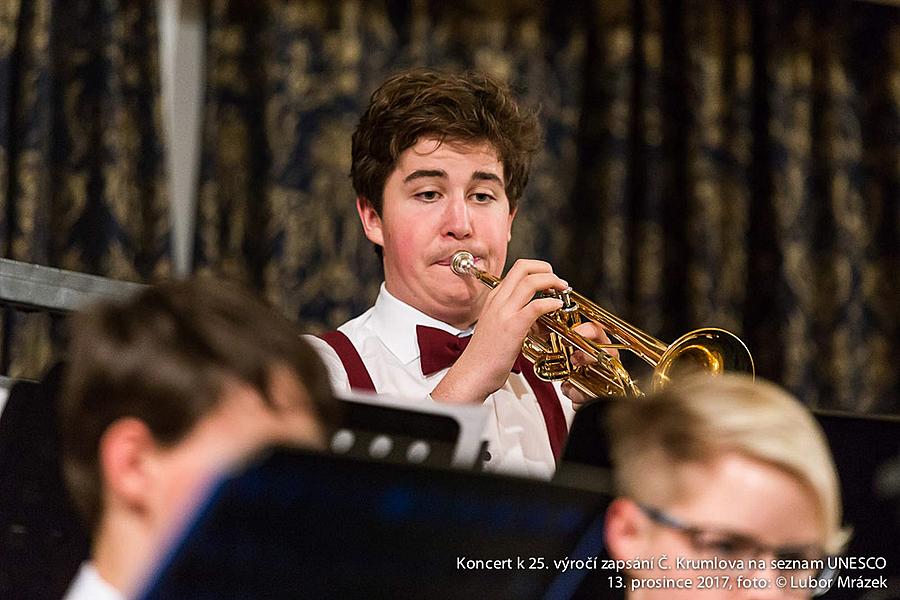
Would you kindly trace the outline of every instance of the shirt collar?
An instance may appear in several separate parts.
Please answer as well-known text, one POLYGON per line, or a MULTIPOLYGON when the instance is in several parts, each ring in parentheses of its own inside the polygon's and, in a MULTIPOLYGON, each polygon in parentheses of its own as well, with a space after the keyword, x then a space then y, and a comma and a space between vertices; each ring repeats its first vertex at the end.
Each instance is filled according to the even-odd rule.
POLYGON ((470 335, 473 331, 475 326, 462 330, 427 315, 393 296, 387 290, 383 282, 375 303, 371 322, 375 333, 398 359, 406 365, 419 359, 420 354, 416 332, 416 325, 425 325, 443 330, 457 336, 470 335))
POLYGON ((124 595, 101 576, 93 562, 88 561, 82 564, 76 577, 66 594, 66 598, 90 598, 93 600, 124 600, 124 595))

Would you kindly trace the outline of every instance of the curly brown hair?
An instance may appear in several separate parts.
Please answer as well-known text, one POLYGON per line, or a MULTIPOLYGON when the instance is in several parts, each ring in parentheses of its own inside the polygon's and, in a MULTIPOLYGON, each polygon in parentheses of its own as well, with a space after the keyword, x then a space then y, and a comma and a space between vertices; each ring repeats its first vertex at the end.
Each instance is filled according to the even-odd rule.
POLYGON ((532 157, 540 146, 541 140, 536 113, 519 106, 507 85, 486 74, 471 72, 452 74, 430 69, 415 69, 392 76, 374 92, 352 138, 352 154, 351 177, 356 194, 373 206, 379 215, 382 211, 384 186, 401 153, 414 145, 422 136, 433 136, 442 141, 470 143, 487 142, 493 146, 504 169, 505 188, 511 211, 515 209, 527 183, 532 157))

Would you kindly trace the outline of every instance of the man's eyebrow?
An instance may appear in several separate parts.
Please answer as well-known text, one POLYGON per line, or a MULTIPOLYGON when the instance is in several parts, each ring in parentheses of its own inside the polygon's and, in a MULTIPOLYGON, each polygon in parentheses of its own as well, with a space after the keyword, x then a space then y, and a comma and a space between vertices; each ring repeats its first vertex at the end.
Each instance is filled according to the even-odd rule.
POLYGON ((504 187, 504 183, 500 177, 495 174, 490 172, 480 171, 475 171, 472 175, 472 181, 492 181, 504 187))
POLYGON ((423 178, 437 177, 442 178, 447 178, 448 176, 445 171, 438 169, 436 170, 418 170, 414 171, 404 178, 403 182, 407 183, 416 179, 423 178))

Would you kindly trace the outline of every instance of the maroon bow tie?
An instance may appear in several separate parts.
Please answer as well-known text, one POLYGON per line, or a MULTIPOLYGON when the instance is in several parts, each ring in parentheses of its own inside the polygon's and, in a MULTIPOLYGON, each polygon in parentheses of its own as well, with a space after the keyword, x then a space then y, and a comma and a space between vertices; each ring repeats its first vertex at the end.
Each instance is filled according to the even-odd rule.
MULTIPOLYGON (((531 365, 521 352, 511 369, 513 373, 523 373, 535 394, 538 403, 545 420, 552 452, 557 459, 560 457, 567 434, 567 424, 555 390, 552 384, 538 379, 531 365)), ((453 365, 469 343, 471 336, 459 337, 443 330, 417 324, 416 331, 420 353, 420 362, 423 374, 427 376, 453 365)))
MULTIPOLYGON (((423 374, 427 376, 453 365, 466 348, 471 338, 471 335, 459 337, 440 329, 417 324, 416 329, 417 340, 420 352, 420 362, 423 374)), ((521 354, 513 365, 512 372, 517 373, 522 372, 522 362, 525 358, 521 354)))

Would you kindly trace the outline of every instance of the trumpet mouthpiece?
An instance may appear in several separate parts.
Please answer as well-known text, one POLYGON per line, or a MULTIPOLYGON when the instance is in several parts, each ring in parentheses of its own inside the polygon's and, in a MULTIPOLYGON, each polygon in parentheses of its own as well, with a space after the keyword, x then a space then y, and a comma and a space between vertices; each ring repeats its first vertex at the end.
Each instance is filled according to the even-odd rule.
POLYGON ((451 268, 455 274, 462 276, 470 274, 470 269, 474 268, 475 264, 474 256, 469 251, 459 251, 452 256, 451 263, 451 268))

